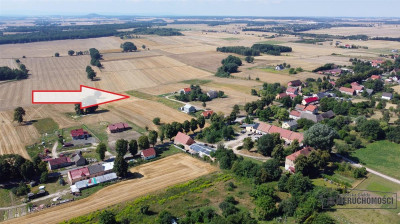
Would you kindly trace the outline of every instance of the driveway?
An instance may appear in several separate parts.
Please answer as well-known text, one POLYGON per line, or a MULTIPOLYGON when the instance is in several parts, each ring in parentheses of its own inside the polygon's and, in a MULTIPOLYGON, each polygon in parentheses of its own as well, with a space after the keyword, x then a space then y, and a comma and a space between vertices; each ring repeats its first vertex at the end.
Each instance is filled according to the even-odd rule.
POLYGON ((239 150, 236 149, 243 144, 243 140, 248 137, 251 137, 253 141, 255 141, 257 136, 258 137, 262 135, 255 135, 253 134, 249 136, 247 135, 251 133, 250 132, 246 132, 244 133, 240 133, 238 137, 235 139, 224 143, 225 147, 230 148, 232 148, 233 152, 236 154, 241 156, 250 158, 265 162, 267 160, 271 158, 269 157, 268 157, 252 155, 245 154, 239 150))

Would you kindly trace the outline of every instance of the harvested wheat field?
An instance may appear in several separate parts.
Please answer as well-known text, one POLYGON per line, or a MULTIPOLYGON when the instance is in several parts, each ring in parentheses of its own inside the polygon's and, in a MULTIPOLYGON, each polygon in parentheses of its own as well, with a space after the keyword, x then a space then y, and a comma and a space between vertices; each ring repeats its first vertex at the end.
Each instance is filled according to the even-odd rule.
POLYGON ((105 188, 86 198, 51 208, 46 209, 42 211, 18 218, 3 222, 5 223, 57 223, 82 215, 105 208, 109 206, 128 201, 140 196, 163 189, 173 185, 191 180, 210 173, 216 171, 216 168, 207 163, 201 161, 184 154, 178 154, 133 168, 130 172, 137 172, 144 177, 121 182, 105 188))
POLYGON ((372 37, 380 36, 380 37, 384 36, 385 37, 399 37, 400 35, 400 30, 397 25, 381 25, 377 27, 376 26, 372 27, 335 27, 328 29, 310 30, 303 33, 307 33, 322 34, 339 35, 347 36, 350 35, 366 35, 372 37))
POLYGON ((182 54, 177 54, 169 55, 169 57, 184 63, 188 65, 208 71, 214 74, 221 65, 221 61, 228 56, 224 53, 216 52, 215 49, 213 51, 209 52, 188 53, 182 54))
POLYGON ((33 125, 19 125, 15 122, 12 122, 12 113, 14 113, 10 111, 8 112, 0 112, 0 155, 9 154, 17 154, 22 156, 27 159, 31 158, 30 157, 25 149, 25 145, 30 144, 34 141, 40 136, 36 129, 33 125))

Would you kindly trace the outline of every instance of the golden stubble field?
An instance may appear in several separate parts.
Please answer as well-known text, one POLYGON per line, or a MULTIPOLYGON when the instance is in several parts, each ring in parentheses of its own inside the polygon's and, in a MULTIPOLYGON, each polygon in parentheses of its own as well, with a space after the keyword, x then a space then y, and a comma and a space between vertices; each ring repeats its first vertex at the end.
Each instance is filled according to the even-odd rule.
POLYGON ((365 35, 373 37, 379 36, 380 37, 399 37, 400 35, 400 27, 397 25, 378 25, 380 26, 368 27, 335 27, 328 29, 312 30, 304 32, 305 33, 323 34, 338 35, 348 36, 349 35, 365 35))
POLYGON ((90 213, 120 203, 125 202, 144 195, 164 189, 170 186, 185 182, 213 172, 217 170, 214 166, 191 157, 185 154, 180 153, 175 155, 136 167, 131 169, 131 172, 142 174, 143 177, 121 182, 107 187, 86 198, 51 208, 46 209, 40 212, 34 213, 18 218, 6 221, 3 223, 30 223, 58 223, 72 218, 90 213))

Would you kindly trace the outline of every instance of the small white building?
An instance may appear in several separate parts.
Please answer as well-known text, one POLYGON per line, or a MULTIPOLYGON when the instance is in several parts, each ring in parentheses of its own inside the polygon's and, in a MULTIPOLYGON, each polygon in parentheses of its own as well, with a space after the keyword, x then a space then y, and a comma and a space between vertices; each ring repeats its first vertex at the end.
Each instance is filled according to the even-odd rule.
POLYGON ((393 94, 392 93, 388 93, 384 92, 383 94, 382 92, 382 97, 381 98, 385 100, 392 100, 393 94))
POLYGON ((184 105, 186 106, 180 108, 180 110, 186 113, 194 113, 196 112, 196 108, 193 106, 189 104, 184 105))

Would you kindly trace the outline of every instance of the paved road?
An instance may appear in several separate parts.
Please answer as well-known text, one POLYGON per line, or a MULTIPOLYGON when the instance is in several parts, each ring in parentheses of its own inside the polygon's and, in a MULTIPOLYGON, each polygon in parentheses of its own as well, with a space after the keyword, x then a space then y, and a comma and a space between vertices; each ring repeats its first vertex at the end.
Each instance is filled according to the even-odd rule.
POLYGON ((361 164, 355 162, 339 154, 335 154, 339 157, 347 161, 352 165, 356 167, 365 167, 367 171, 381 177, 397 184, 400 184, 400 180, 391 177, 379 172, 366 167, 361 165, 361 164))

